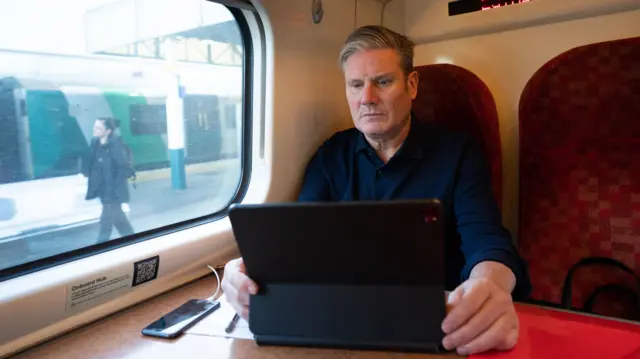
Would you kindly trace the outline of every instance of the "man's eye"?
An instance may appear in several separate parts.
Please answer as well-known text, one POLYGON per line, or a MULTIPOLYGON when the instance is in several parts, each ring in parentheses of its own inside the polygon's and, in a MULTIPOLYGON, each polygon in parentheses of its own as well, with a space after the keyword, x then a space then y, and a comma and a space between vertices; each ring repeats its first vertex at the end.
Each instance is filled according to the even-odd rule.
POLYGON ((358 83, 355 83, 350 86, 353 88, 358 89, 362 87, 362 84, 358 83))
POLYGON ((387 79, 383 79, 378 81, 378 84, 382 86, 386 86, 390 84, 391 84, 391 80, 387 79))

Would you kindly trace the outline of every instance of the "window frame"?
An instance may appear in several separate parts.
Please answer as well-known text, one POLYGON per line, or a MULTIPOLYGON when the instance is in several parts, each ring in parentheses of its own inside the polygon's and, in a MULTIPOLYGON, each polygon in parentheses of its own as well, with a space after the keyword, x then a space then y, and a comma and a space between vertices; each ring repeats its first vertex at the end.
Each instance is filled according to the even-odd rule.
MULTIPOLYGON (((251 175, 253 144, 253 104, 254 100, 253 81, 254 67, 253 58, 254 54, 251 29, 242 9, 235 7, 228 1, 221 5, 231 12, 238 26, 243 44, 243 81, 242 88, 243 94, 242 133, 240 147, 240 178, 234 194, 230 202, 223 208, 215 212, 188 220, 162 226, 146 231, 62 253, 49 257, 43 258, 0 270, 0 283, 57 266, 75 261, 108 251, 114 250, 181 231, 225 218, 231 205, 242 202, 248 190, 251 175)), ((221 3, 217 1, 206 0, 210 2, 221 3)))

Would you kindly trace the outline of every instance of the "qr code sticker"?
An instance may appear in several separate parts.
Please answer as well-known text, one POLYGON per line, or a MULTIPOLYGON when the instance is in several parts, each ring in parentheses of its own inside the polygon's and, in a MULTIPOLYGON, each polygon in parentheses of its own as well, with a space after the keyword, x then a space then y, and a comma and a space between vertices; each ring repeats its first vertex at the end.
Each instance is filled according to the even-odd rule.
POLYGON ((159 255, 154 257, 150 258, 140 261, 134 263, 134 277, 132 287, 139 285, 152 280, 156 279, 158 273, 159 263, 159 255))

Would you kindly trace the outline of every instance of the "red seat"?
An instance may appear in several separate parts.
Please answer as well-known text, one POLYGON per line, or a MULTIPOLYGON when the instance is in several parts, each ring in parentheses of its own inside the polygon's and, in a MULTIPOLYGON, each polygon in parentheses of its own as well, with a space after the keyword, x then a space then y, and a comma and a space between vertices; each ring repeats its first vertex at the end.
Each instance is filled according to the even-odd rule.
MULTIPOLYGON (((534 299, 555 303, 560 303, 563 283, 570 267, 582 258, 596 256, 614 258, 639 273, 640 269, 640 37, 581 46, 563 53, 542 66, 528 82, 521 96, 519 114, 520 158, 520 252, 529 263, 534 299)), ((574 280, 572 305, 579 308, 596 286, 620 282, 633 288, 634 284, 624 272, 602 268, 593 269, 585 268, 577 272, 574 280)), ((613 299, 600 308, 603 315, 625 316, 613 299)))
POLYGON ((461 67, 448 64, 436 64, 414 67, 419 74, 419 81, 417 97, 413 102, 413 111, 420 120, 432 122, 470 134, 484 149, 485 155, 491 166, 493 186, 497 202, 502 208, 502 158, 498 116, 496 106, 491 92, 481 79, 471 72, 461 67))

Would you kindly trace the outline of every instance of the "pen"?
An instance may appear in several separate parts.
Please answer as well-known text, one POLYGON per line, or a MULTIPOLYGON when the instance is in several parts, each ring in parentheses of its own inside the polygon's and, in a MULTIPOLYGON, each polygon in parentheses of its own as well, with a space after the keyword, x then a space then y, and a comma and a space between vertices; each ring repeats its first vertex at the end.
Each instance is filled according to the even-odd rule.
POLYGON ((226 334, 227 333, 231 333, 234 329, 236 324, 239 319, 240 318, 238 314, 236 313, 228 325, 225 329, 226 334))

